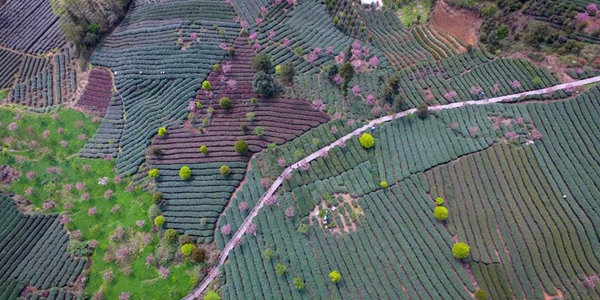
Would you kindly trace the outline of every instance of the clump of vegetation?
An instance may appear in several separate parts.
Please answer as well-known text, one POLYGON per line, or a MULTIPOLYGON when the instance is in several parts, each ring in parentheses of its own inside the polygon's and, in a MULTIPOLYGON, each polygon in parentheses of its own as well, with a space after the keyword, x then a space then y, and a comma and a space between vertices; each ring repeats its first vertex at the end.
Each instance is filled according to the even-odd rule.
POLYGON ((205 261, 206 255, 206 249, 202 247, 197 247, 199 248, 194 249, 191 255, 191 261, 195 263, 200 263, 205 261))
POLYGON ((157 178, 159 175, 159 170, 155 168, 156 169, 152 169, 148 172, 148 176, 151 178, 157 178))
POLYGON ((388 187, 388 183, 386 181, 382 181, 381 183, 380 181, 380 187, 382 188, 386 188, 388 187))
POLYGON ((277 275, 281 276, 284 275, 287 270, 287 267, 284 265, 280 263, 279 262, 276 266, 276 271, 277 275))
POLYGON ((167 130, 166 127, 160 127, 158 130, 158 135, 159 137, 163 137, 167 134, 167 130))
POLYGON ((272 72, 272 60, 270 55, 264 54, 261 53, 253 57, 251 64, 252 68, 259 72, 261 71, 268 74, 272 72))
POLYGON ((181 252, 184 256, 189 257, 193 252, 196 248, 196 247, 194 244, 188 243, 181 246, 181 252))
POLYGON ((294 286, 297 290, 301 290, 305 289, 305 283, 303 279, 299 277, 295 277, 293 280, 293 284, 294 286))
POLYGON ((428 104, 423 103, 417 107, 417 116, 422 119, 427 118, 429 115, 429 109, 427 105, 428 104))
POLYGON ((244 155, 248 153, 249 151, 249 147, 247 141, 243 140, 238 140, 235 144, 234 146, 235 152, 241 155, 244 155))
POLYGON ((180 169, 179 174, 179 175, 183 180, 187 180, 191 178, 191 170, 188 166, 184 166, 180 169))
POLYGON ((208 149, 206 145, 202 145, 199 149, 200 152, 204 154, 207 154, 208 153, 208 149))
POLYGON ((222 165, 219 170, 220 170, 220 174, 224 176, 227 176, 231 174, 231 172, 230 167, 226 165, 222 165))
POLYGON ((459 259, 463 259, 468 257, 470 252, 470 247, 465 243, 463 242, 459 242, 453 245, 452 252, 455 257, 459 259))
POLYGON ((332 282, 337 283, 342 279, 341 275, 337 270, 333 270, 335 271, 330 272, 329 276, 332 282))
POLYGON ((372 148, 374 146, 375 142, 375 141, 372 135, 367 133, 364 133, 360 136, 359 141, 360 143, 363 148, 368 149, 372 148))
POLYGON ((230 98, 226 97, 222 97, 219 101, 219 106, 224 109, 230 108, 231 101, 230 98))
POLYGON ((202 89, 206 91, 208 91, 212 90, 212 86, 210 82, 208 80, 204 80, 206 81, 203 81, 202 85, 202 89))
POLYGON ((154 204, 158 204, 162 202, 163 198, 163 193, 161 192, 157 192, 153 194, 153 202, 154 204))
POLYGON ((158 227, 162 227, 165 223, 165 218, 161 215, 160 215, 154 218, 154 224, 158 227))
POLYGON ((294 81, 295 71, 294 66, 292 61, 289 61, 284 63, 281 67, 281 71, 279 73, 279 78, 281 82, 285 85, 289 86, 293 86, 294 81))
POLYGON ((487 291, 479 289, 475 293, 475 298, 478 300, 488 300, 490 297, 487 291))
POLYGON ((448 210, 445 207, 441 206, 437 206, 434 210, 434 217, 439 220, 442 221, 446 220, 448 218, 449 214, 448 210))
POLYGON ((436 201, 436 205, 441 206, 444 204, 444 199, 441 197, 437 197, 435 201, 436 201))
POLYGON ((204 300, 221 300, 221 298, 218 294, 217 292, 211 290, 206 293, 203 299, 204 300))

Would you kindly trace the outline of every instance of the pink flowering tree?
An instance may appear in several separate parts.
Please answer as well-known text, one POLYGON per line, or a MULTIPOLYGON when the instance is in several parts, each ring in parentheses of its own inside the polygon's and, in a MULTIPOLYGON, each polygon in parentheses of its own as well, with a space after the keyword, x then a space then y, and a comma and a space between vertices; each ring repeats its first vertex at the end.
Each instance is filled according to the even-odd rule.
POLYGON ((325 106, 324 102, 320 99, 317 99, 313 101, 312 105, 315 110, 319 111, 323 111, 325 110, 325 106))
POLYGON ((262 15, 265 16, 266 16, 266 15, 268 12, 267 8, 264 6, 260 6, 260 8, 259 8, 262 15))
POLYGON ((263 23, 263 19, 261 18, 256 18, 255 21, 256 25, 259 26, 263 23))
POLYGON ((580 23, 583 23, 587 21, 591 18, 588 12, 579 12, 581 13, 577 13, 574 18, 575 18, 576 21, 580 23))
POLYGON ((327 48, 326 46, 325 53, 326 54, 331 55, 333 52, 333 48, 334 50, 333 46, 328 46, 327 48))
POLYGON ((240 25, 242 29, 247 29, 249 25, 249 23, 247 21, 243 20, 241 20, 240 25))
POLYGON ((457 92, 455 91, 450 91, 446 93, 445 92, 444 97, 445 99, 450 100, 454 99, 457 95, 457 92))
POLYGON ((589 14, 594 15, 598 12, 598 6, 594 3, 590 3, 586 6, 586 10, 589 14))
POLYGON ((276 196, 272 195, 268 197, 265 200, 265 204, 269 206, 273 206, 273 205, 277 204, 278 200, 276 196))
POLYGON ((219 48, 224 51, 228 51, 228 48, 226 43, 223 42, 219 44, 219 48))
POLYGON ((379 64, 379 60, 377 56, 372 56, 369 60, 369 62, 368 62, 371 67, 377 68, 379 64))
POLYGON ((227 225, 222 226, 220 230, 222 234, 227 235, 229 235, 231 232, 231 226, 229 224, 225 224, 227 225))
POLYGON ((285 48, 289 47, 290 43, 290 39, 286 37, 287 38, 284 38, 282 43, 283 47, 287 47, 285 48))
POLYGON ((245 233, 254 235, 255 234, 257 229, 257 225, 253 223, 250 223, 246 229, 245 233))
POLYGON ((234 238, 232 242, 234 247, 238 247, 241 246, 242 243, 241 238, 234 238))
POLYGON ((268 37, 271 41, 272 40, 274 39, 276 35, 275 31, 271 30, 268 33, 268 37))
POLYGON ((285 213, 285 215, 289 218, 293 218, 295 215, 295 211, 293 207, 291 206, 287 208, 284 213, 285 213))
POLYGON ((366 98, 366 102, 367 104, 372 106, 376 104, 376 97, 374 95, 370 94, 368 94, 366 98))
POLYGON ((355 97, 360 95, 362 91, 359 85, 354 85, 351 90, 352 90, 353 93, 355 97))
POLYGON ((242 201, 238 206, 240 211, 243 211, 244 212, 248 210, 248 203, 246 201, 242 201))
POLYGON ((515 80, 511 82, 510 83, 511 88, 516 90, 521 88, 522 85, 521 84, 518 80, 515 80))
POLYGON ((249 37, 251 39, 249 40, 256 41, 258 38, 258 33, 256 32, 252 32, 249 37))
POLYGON ((278 157, 278 165, 283 168, 285 167, 287 163, 285 159, 285 158, 280 157, 279 159, 278 157))

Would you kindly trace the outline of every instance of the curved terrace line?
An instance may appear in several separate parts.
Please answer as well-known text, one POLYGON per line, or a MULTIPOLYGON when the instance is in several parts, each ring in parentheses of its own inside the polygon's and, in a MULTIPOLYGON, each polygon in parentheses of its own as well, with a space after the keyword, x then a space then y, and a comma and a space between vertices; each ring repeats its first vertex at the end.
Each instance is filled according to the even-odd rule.
MULTIPOLYGON (((416 112, 417 108, 414 108, 391 115, 385 116, 372 120, 365 125, 347 134, 329 145, 324 147, 295 163, 289 166, 282 172, 271 186, 262 196, 231 239, 220 253, 218 262, 195 290, 182 299, 185 300, 192 300, 196 299, 205 291, 208 286, 219 274, 219 269, 225 262, 230 252, 234 247, 233 241, 243 236, 246 230, 263 206, 266 199, 272 196, 281 185, 286 177, 302 165, 307 164, 319 157, 324 153, 353 137, 358 136, 372 127, 387 122, 405 117, 416 112)), ((481 100, 473 100, 442 105, 430 106, 429 111, 437 111, 458 108, 469 105, 483 105, 507 101, 516 100, 522 97, 533 95, 538 95, 546 93, 585 85, 600 82, 600 76, 590 78, 531 91, 481 100)))

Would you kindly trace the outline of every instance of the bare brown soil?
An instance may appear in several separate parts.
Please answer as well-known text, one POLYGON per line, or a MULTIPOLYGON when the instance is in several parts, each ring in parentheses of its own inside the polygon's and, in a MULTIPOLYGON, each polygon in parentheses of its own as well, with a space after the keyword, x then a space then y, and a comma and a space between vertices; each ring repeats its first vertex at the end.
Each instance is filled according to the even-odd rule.
POLYGON ((443 0, 437 2, 432 14, 430 24, 434 29, 442 33, 449 34, 453 36, 464 44, 477 45, 478 39, 478 32, 482 22, 477 13, 473 11, 457 8, 443 0))

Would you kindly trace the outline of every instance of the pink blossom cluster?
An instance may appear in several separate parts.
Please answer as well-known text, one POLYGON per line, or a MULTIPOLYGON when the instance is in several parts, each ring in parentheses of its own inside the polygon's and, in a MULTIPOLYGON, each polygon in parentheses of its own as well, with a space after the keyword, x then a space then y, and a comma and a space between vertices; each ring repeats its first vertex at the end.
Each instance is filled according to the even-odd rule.
POLYGON ((91 217, 96 215, 98 211, 96 206, 89 208, 88 211, 88 216, 90 216, 91 217))
POLYGON ((256 224, 252 223, 250 223, 246 229, 246 233, 249 234, 255 234, 256 232, 257 227, 256 224))
POLYGON ((278 200, 276 196, 272 195, 268 197, 265 200, 265 204, 269 206, 273 206, 273 205, 277 204, 278 200))
POLYGON ((457 92, 455 91, 450 91, 444 94, 444 98, 446 98, 448 100, 455 98, 457 96, 457 92))
POLYGON ((353 93, 355 97, 360 95, 362 91, 362 90, 359 85, 354 85, 351 90, 352 90, 353 93))
POLYGON ((238 206, 239 210, 243 212, 244 212, 248 210, 248 203, 246 201, 242 201, 238 206))
POLYGON ((516 89, 522 88, 520 87, 522 86, 521 83, 517 80, 515 80, 511 82, 510 83, 511 88, 516 89))
POLYGON ((366 98, 366 101, 368 105, 372 105, 371 106, 376 104, 376 97, 371 94, 368 94, 366 98))
POLYGON ((220 230, 222 234, 227 235, 229 235, 231 232, 231 226, 229 224, 225 224, 227 225, 222 226, 220 230))
POLYGON ((321 99, 317 99, 313 101, 312 105, 313 109, 317 110, 318 111, 324 111, 326 106, 322 100, 321 99))
POLYGON ((287 162, 286 161, 284 158, 280 157, 279 159, 278 157, 278 165, 283 168, 285 167, 287 162))
POLYGON ((293 218, 295 215, 295 211, 293 207, 291 206, 287 208, 284 213, 288 218, 293 218))

